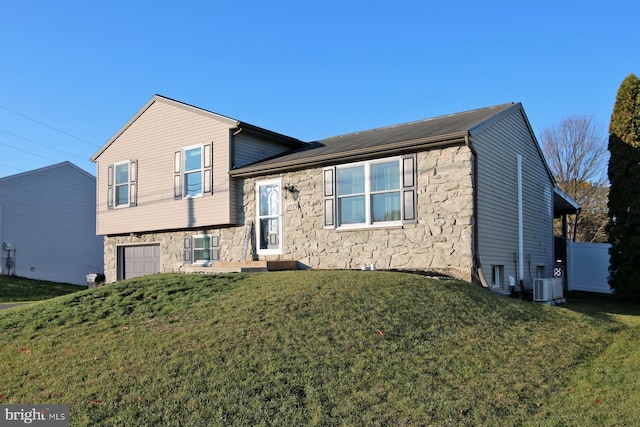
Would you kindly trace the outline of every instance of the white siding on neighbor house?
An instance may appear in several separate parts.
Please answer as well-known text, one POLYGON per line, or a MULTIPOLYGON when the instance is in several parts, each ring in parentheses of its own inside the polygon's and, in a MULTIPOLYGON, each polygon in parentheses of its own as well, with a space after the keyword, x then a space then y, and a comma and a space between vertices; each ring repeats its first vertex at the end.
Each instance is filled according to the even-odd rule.
POLYGON ((233 126, 228 119, 174 102, 160 99, 154 102, 115 139, 98 157, 98 220, 97 229, 99 234, 112 234, 230 224, 236 220, 232 217, 229 170, 229 150, 230 130, 233 126), (187 199, 174 199, 174 153, 186 147, 198 144, 212 144, 213 158, 213 194, 187 199), (109 165, 126 160, 138 161, 137 192, 137 206, 112 209, 107 209, 107 172, 109 165))
POLYGON ((232 162, 232 167, 237 168, 242 167, 254 163, 284 152, 291 148, 273 142, 263 141, 241 133, 233 138, 234 143, 233 150, 234 159, 232 162))
MULTIPOLYGON (((0 242, 10 242, 16 250, 12 255, 15 259, 15 275, 36 279, 77 284, 86 284, 86 273, 103 273, 103 238, 95 234, 95 178, 67 161, 56 165, 0 179, 0 203, 2 203, 2 215, 0 215, 0 242)), ((6 259, 8 252, 0 249, 4 273, 6 271, 6 259)))
POLYGON ((503 117, 477 135, 472 136, 472 141, 477 153, 478 180, 477 185, 478 208, 477 212, 478 244, 481 263, 487 283, 491 283, 492 266, 500 265, 504 266, 503 288, 508 290, 509 276, 519 279, 516 263, 523 259, 523 279, 526 286, 530 287, 539 267, 544 268, 545 277, 553 277, 553 215, 552 196, 553 184, 539 149, 522 112, 518 109, 503 117), (522 155, 522 191, 523 253, 520 257, 518 235, 518 194, 517 161, 518 155, 522 155))
POLYGON ((614 293, 608 282, 609 274, 610 258, 609 251, 612 245, 608 243, 596 243, 574 242, 569 240, 567 243, 567 264, 568 272, 567 276, 568 280, 567 286, 569 291, 580 291, 604 293, 614 293))

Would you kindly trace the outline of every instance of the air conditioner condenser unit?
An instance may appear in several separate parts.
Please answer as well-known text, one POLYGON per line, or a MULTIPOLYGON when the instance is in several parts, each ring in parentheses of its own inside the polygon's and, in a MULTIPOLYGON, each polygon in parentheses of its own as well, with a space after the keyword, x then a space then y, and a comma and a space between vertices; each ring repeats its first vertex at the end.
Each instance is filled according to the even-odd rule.
POLYGON ((534 279, 533 288, 533 300, 537 302, 548 302, 553 301, 554 297, 553 294, 554 288, 553 283, 553 279, 534 279))

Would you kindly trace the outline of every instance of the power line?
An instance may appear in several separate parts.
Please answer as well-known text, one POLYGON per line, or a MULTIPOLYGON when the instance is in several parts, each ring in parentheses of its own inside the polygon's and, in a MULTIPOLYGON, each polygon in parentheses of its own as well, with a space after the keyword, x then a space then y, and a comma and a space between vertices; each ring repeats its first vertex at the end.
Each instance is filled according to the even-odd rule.
POLYGON ((14 170, 20 172, 24 172, 24 170, 16 168, 15 167, 3 164, 0 164, 0 167, 2 167, 14 170))
POLYGON ((10 145, 0 142, 0 145, 2 145, 15 150, 23 152, 27 154, 35 156, 45 160, 50 161, 56 163, 57 161, 40 155, 29 151, 14 147, 10 145))
POLYGON ((45 147, 45 148, 60 152, 61 153, 86 161, 87 159, 76 154, 70 153, 55 147, 35 141, 31 139, 12 133, 2 129, 0 129, 0 133, 1 132, 23 140, 45 147))
POLYGON ((73 138, 90 145, 93 147, 97 148, 101 147, 99 145, 92 143, 82 138, 76 136, 64 131, 42 122, 38 120, 21 113, 20 113, 2 105, 0 105, 0 108, 27 119, 53 130, 73 138))

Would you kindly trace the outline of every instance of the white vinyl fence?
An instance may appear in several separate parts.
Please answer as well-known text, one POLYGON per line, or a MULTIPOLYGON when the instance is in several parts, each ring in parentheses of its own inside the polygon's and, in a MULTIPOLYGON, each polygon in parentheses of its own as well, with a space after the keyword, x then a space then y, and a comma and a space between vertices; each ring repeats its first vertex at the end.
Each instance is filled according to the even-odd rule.
POLYGON ((611 245, 607 243, 580 243, 567 241, 567 285, 569 291, 583 291, 603 293, 612 293, 608 281, 609 272, 608 271, 610 259, 609 256, 609 249, 611 245))

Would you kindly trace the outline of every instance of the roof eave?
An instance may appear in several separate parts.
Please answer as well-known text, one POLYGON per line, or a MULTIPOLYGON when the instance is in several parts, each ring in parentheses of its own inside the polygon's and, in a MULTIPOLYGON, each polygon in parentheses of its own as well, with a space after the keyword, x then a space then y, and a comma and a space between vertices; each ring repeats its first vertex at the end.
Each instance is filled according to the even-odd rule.
POLYGON ((280 143, 283 143, 293 148, 298 148, 307 144, 304 141, 276 132, 263 128, 244 122, 239 121, 236 125, 236 130, 240 132, 244 131, 248 133, 262 137, 262 138, 280 143))
POLYGON ((579 213, 581 209, 578 203, 565 193, 557 186, 555 186, 553 199, 554 205, 554 217, 559 217, 567 214, 571 215, 579 213))
POLYGON ((231 177, 239 178, 256 176, 302 169, 325 166, 329 164, 344 163, 405 153, 409 151, 416 151, 454 145, 460 145, 465 143, 468 132, 464 131, 445 135, 441 135, 382 145, 374 147, 375 151, 371 147, 336 153, 309 157, 276 163, 250 165, 234 170, 228 171, 231 177))

